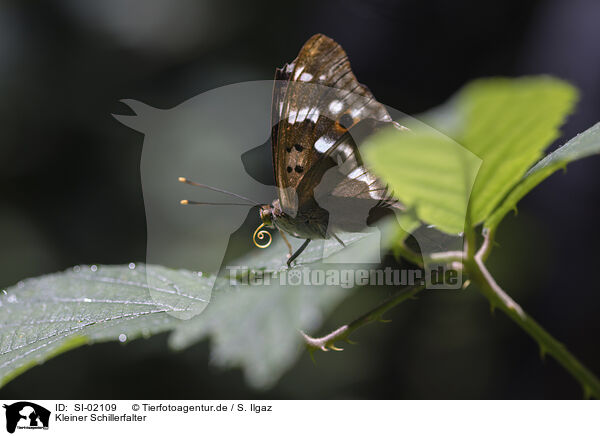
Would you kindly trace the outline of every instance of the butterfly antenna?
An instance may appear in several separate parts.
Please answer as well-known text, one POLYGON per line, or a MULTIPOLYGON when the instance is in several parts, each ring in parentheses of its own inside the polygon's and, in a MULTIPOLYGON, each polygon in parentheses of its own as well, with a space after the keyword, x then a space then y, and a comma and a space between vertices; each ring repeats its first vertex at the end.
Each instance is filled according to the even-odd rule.
MULTIPOLYGON (((179 181, 190 185, 205 188, 214 191, 222 193, 244 200, 249 202, 255 205, 260 205, 260 203, 246 197, 221 189, 192 181, 184 177, 179 177, 179 181)), ((211 204, 209 203, 193 202, 181 203, 184 204, 211 204)), ((217 203, 220 204, 226 204, 224 203, 217 203)), ((232 202, 228 204, 233 204, 232 202)))
POLYGON ((182 200, 181 199, 180 204, 185 205, 223 205, 244 206, 252 206, 249 204, 245 203, 241 203, 219 202, 203 202, 186 200, 182 200))

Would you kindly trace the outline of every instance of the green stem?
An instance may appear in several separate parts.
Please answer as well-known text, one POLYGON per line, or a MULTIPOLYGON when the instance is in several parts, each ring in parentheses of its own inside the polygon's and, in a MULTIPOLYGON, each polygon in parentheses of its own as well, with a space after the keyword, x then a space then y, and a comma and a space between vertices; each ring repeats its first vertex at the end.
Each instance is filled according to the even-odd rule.
POLYGON ((419 292, 424 289, 424 286, 412 286, 414 287, 405 288, 400 291, 386 300, 381 304, 362 316, 348 324, 342 326, 330 333, 320 338, 314 338, 301 331, 308 348, 311 353, 318 349, 325 351, 333 350, 338 351, 343 350, 335 346, 335 342, 345 341, 351 343, 349 336, 352 332, 361 327, 376 321, 387 322, 381 318, 386 312, 408 299, 412 298, 419 292))
POLYGON ((548 354, 554 357, 582 386, 586 397, 591 395, 600 399, 600 380, 567 350, 565 346, 554 338, 533 319, 525 313, 519 305, 510 298, 495 281, 483 263, 484 252, 486 256, 488 251, 483 251, 473 259, 468 260, 467 270, 471 279, 476 284, 483 295, 489 300, 493 307, 498 307, 535 340, 539 344, 542 355, 548 354))
POLYGON ((482 232, 484 239, 482 244, 475 256, 475 257, 480 259, 483 262, 485 262, 490 254, 494 244, 495 228, 483 228, 482 232))
MULTIPOLYGON (((498 285, 484 264, 492 249, 495 229, 484 229, 483 235, 484 239, 482 246, 475 253, 475 236, 472 228, 464 234, 466 238, 465 252, 458 252, 436 253, 432 258, 443 260, 452 265, 459 263, 459 267, 464 268, 472 281, 476 284, 480 291, 488 300, 493 308, 498 307, 538 343, 542 356, 548 354, 554 357, 582 386, 586 397, 593 396, 600 399, 600 380, 567 350, 565 346, 554 338, 533 319, 498 285)), ((311 353, 319 349, 325 351, 333 350, 342 351, 334 343, 341 341, 351 342, 348 337, 354 330, 376 321, 383 321, 382 317, 387 311, 423 290, 425 286, 418 286, 404 289, 364 315, 352 322, 342 326, 330 333, 319 338, 313 338, 302 332, 306 345, 311 353)), ((419 265, 423 264, 417 253, 412 252, 408 247, 401 245, 399 253, 419 265)))

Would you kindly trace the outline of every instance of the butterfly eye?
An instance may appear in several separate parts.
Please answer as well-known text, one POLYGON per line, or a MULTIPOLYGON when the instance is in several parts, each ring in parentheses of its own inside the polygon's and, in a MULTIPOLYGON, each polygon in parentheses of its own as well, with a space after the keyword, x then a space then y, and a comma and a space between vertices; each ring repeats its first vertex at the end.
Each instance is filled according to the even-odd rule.
POLYGON ((353 117, 346 113, 341 116, 339 123, 341 125, 345 128, 351 127, 354 122, 353 117))

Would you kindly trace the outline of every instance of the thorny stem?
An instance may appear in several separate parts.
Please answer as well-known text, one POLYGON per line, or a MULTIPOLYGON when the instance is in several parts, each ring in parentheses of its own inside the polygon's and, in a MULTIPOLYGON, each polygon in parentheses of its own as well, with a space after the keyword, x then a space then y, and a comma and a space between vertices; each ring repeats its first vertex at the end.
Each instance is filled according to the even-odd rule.
MULTIPOLYGON (((475 238, 472 230, 466 234, 465 252, 457 252, 439 253, 434 257, 463 268, 470 278, 477 286, 479 290, 488 300, 493 308, 497 307, 505 313, 538 343, 542 357, 547 354, 552 356, 582 385, 585 397, 593 396, 600 399, 600 380, 590 371, 558 341, 553 337, 523 310, 497 283, 484 264, 492 249, 495 229, 483 228, 484 241, 476 253, 474 247, 475 238)), ((330 333, 319 338, 313 338, 302 332, 306 344, 311 354, 318 349, 325 351, 333 350, 342 351, 334 343, 344 341, 351 343, 349 335, 358 328, 376 321, 382 321, 382 315, 392 308, 412 297, 425 288, 420 286, 401 290, 383 303, 349 324, 344 325, 330 333)), ((417 254, 402 244, 399 250, 401 254, 414 263, 421 266, 423 262, 417 254)))
POLYGON ((478 251, 474 257, 481 259, 481 262, 485 262, 487 259, 493 247, 494 243, 495 228, 484 228, 482 233, 484 237, 483 243, 478 251))
POLYGON ((537 342, 542 356, 546 354, 553 356, 582 386, 586 397, 593 396, 600 399, 600 380, 590 371, 574 356, 567 350, 565 346, 554 338, 523 310, 496 282, 485 266, 484 261, 489 254, 493 241, 493 231, 484 231, 484 243, 473 259, 468 259, 466 271, 484 296, 489 300, 493 307, 498 307, 505 313, 537 342))
POLYGON ((337 347, 334 343, 344 341, 352 343, 348 336, 358 328, 376 321, 387 322, 382 317, 385 313, 394 307, 403 302, 414 297, 419 292, 425 288, 420 285, 403 289, 386 300, 381 304, 367 313, 348 324, 342 326, 330 333, 320 338, 314 338, 309 336, 305 333, 301 332, 308 348, 311 353, 318 349, 325 351, 333 350, 336 351, 342 351, 342 349, 337 347))

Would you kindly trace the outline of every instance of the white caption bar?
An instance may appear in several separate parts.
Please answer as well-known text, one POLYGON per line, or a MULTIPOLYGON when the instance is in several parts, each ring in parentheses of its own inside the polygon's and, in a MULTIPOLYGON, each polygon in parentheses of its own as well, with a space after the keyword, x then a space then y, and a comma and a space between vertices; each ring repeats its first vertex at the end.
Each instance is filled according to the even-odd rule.
POLYGON ((146 400, 128 401, 93 401, 5 400, 1 421, 7 431, 19 436, 40 435, 33 430, 45 429, 44 435, 75 435, 80 436, 132 434, 210 434, 271 435, 298 435, 336 433, 345 435, 388 434, 411 435, 472 435, 543 434, 548 435, 583 434, 599 430, 600 403, 596 401, 243 401, 235 400, 203 401, 146 400))

